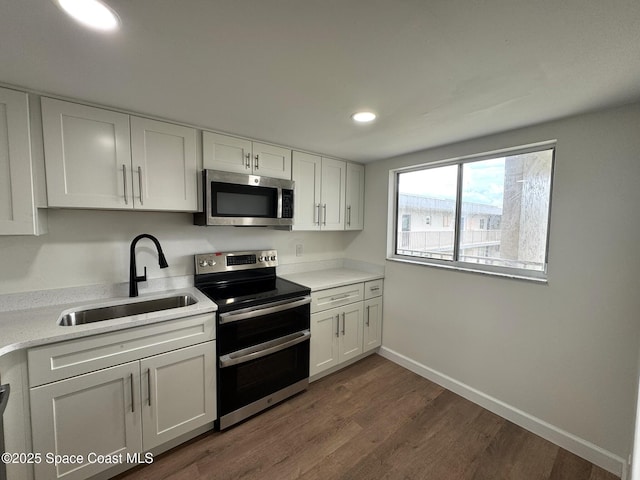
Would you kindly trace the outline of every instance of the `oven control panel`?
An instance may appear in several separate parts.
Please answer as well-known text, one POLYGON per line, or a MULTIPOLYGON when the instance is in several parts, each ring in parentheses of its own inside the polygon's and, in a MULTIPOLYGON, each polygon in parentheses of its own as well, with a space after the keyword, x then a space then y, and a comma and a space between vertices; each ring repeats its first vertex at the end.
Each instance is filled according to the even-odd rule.
POLYGON ((225 272, 240 270, 270 267, 275 267, 278 265, 277 250, 262 250, 260 251, 226 252, 220 252, 195 255, 195 269, 196 275, 201 274, 225 272))

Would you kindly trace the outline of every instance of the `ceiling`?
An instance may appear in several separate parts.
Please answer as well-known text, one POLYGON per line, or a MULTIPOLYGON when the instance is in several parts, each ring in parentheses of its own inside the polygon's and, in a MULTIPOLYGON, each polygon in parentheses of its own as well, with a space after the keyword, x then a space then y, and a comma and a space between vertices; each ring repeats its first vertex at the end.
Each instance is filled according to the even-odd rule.
POLYGON ((51 0, 1 0, 0 5, 0 83, 83 100, 325 154, 365 162, 606 107, 640 100, 640 2, 636 0, 125 0, 106 0, 123 20, 119 33, 101 34, 83 28, 64 15, 51 0), (363 107, 376 111, 380 116, 372 125, 355 125, 349 115, 363 107))

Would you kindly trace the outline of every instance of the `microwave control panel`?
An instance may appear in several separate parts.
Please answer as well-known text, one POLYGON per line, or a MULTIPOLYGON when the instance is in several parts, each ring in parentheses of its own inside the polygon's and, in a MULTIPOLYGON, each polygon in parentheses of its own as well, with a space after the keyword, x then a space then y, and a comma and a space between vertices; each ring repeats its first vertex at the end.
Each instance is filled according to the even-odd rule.
POLYGON ((282 218, 293 218, 293 190, 283 189, 282 192, 282 218))

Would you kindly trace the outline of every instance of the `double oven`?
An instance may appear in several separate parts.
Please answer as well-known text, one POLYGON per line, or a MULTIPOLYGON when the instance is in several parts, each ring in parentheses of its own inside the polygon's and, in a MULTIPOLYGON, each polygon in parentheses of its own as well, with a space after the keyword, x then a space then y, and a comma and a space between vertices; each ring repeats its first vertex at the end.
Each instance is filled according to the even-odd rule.
POLYGON ((195 286, 218 305, 216 341, 217 345, 217 401, 219 429, 224 429, 253 415, 303 390, 308 386, 309 369, 310 321, 310 289, 276 276, 277 251, 269 250, 204 254, 196 255, 195 286))

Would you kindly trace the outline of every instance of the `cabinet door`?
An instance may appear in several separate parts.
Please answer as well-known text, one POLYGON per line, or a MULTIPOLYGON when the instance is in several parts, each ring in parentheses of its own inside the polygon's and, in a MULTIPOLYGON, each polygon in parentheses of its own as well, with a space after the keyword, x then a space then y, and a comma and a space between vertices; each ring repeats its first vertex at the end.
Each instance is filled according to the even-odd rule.
POLYGON ((365 169, 364 165, 347 163, 346 170, 346 230, 362 230, 364 225, 364 175, 365 169))
POLYGON ((32 172, 32 165, 27 94, 21 92, 0 88, 0 235, 12 235, 35 234, 37 230, 36 210, 32 172))
POLYGON ((205 131, 203 134, 203 168, 230 172, 250 174, 252 172, 251 141, 235 137, 223 135, 205 131))
POLYGON ((342 307, 342 312, 340 316, 340 362, 345 361, 362 353, 363 351, 362 335, 363 329, 363 302, 359 302, 342 307))
POLYGON ((321 157, 305 153, 294 151, 292 157, 292 178, 295 182, 294 203, 294 230, 320 230, 320 203, 321 199, 320 195, 321 183, 321 157))
POLYGON ((339 363, 339 320, 341 309, 331 309, 324 311, 312 314, 311 317, 310 364, 310 377, 336 365, 339 363))
POLYGON ((197 186, 196 129, 138 117, 131 117, 131 142, 133 177, 134 205, 136 209, 153 210, 198 211, 197 186))
POLYGON ((285 148, 272 145, 253 142, 252 146, 253 158, 253 173, 257 175, 291 180, 292 176, 292 161, 291 150, 285 148))
POLYGON ((363 347, 365 352, 376 348, 381 345, 382 325, 382 297, 377 297, 364 301, 364 314, 363 347))
POLYGON ((116 209, 133 208, 132 188, 129 115, 48 98, 42 98, 43 127, 48 203, 50 207, 102 208, 116 209))
POLYGON ((143 447, 146 451, 215 420, 216 416, 216 401, 215 340, 141 360, 143 435, 143 447))
POLYGON ((322 218, 322 230, 344 230, 345 226, 345 221, 344 217, 345 209, 345 193, 346 171, 346 162, 337 160, 324 158, 322 160, 321 190, 322 218))
POLYGON ((33 451, 58 455, 83 455, 84 464, 61 463, 57 466, 44 460, 35 466, 35 478, 85 479, 114 465, 104 463, 89 463, 87 456, 91 453, 101 455, 115 455, 139 452, 142 447, 140 404, 140 377, 139 362, 136 361, 34 388, 30 390, 33 443, 33 451))

